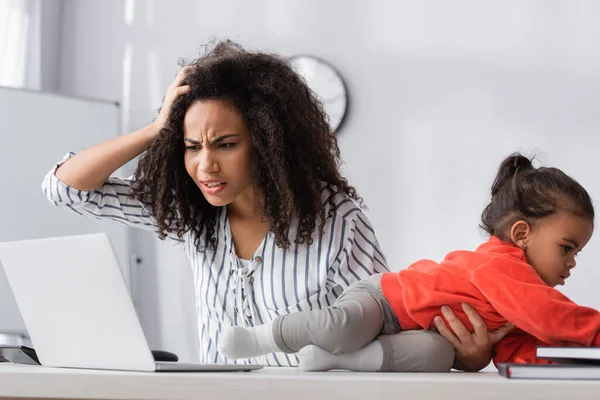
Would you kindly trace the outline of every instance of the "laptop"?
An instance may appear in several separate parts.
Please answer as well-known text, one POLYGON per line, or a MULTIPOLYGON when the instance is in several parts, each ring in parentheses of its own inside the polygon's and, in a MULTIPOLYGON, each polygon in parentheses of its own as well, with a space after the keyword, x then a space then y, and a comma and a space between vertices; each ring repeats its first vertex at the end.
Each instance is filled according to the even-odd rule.
POLYGON ((161 361, 155 361, 146 339, 127 288, 114 251, 105 233, 0 243, 0 264, 4 269, 37 356, 42 366, 74 368, 130 371, 169 372, 218 371, 246 371, 260 369, 262 365, 222 364, 207 364, 161 361))

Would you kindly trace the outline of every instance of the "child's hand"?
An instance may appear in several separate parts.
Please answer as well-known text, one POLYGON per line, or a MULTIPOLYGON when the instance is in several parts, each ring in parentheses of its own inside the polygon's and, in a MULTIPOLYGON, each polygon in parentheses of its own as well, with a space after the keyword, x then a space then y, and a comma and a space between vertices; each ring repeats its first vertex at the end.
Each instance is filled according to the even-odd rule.
POLYGON ((471 334, 464 325, 456 316, 449 307, 442 307, 442 312, 450 327, 449 329, 440 317, 435 317, 434 322, 438 332, 448 340, 453 346, 456 352, 455 368, 467 371, 478 371, 486 367, 491 360, 493 347, 514 327, 512 324, 508 323, 499 328, 494 331, 489 332, 482 318, 474 308, 467 304, 463 303, 463 309, 474 329, 471 334))

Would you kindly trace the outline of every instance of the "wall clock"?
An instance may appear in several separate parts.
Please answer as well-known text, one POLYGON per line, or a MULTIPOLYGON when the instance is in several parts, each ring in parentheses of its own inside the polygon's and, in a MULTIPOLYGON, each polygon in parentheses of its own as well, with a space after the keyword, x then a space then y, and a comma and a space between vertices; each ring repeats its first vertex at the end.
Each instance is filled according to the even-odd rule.
POLYGON ((291 58, 291 63, 300 75, 302 75, 311 89, 317 96, 322 103, 325 111, 329 117, 330 126, 333 132, 337 133, 345 118, 348 102, 348 98, 346 86, 339 72, 329 63, 324 60, 314 56, 306 55, 299 55, 291 58))

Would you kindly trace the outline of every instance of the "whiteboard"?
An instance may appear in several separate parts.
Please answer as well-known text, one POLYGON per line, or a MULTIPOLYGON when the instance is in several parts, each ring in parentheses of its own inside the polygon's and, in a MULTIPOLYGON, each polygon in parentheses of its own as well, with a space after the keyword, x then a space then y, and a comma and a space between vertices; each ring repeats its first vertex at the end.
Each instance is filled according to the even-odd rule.
MULTIPOLYGON (((115 222, 98 220, 73 214, 56 207, 45 198, 41 188, 42 181, 47 172, 70 151, 76 152, 119 135, 120 109, 117 103, 61 96, 39 92, 0 87, 0 176, 0 242, 98 232, 106 232, 111 239, 126 281, 129 285, 129 266, 127 228, 115 222)), ((27 333, 3 270, 0 265, 0 333, 27 333)))

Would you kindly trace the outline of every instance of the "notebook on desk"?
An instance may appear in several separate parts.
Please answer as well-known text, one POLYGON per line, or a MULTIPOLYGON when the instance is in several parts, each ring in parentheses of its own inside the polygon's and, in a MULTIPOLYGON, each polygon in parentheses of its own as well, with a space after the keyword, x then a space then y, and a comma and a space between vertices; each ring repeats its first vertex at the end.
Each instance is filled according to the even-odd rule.
POLYGON ((498 369, 500 374, 508 378, 535 379, 556 379, 579 380, 600 380, 600 348, 584 347, 538 347, 535 355, 539 358, 555 362, 558 364, 520 364, 506 363, 498 365, 498 369))
POLYGON ((104 234, 85 235, 0 243, 0 263, 4 269, 40 363, 44 366, 59 367, 134 371, 181 372, 212 371, 246 371, 263 368, 259 365, 223 364, 207 364, 155 361, 147 342, 108 237, 104 234))
POLYGON ((600 365, 600 348, 596 347, 538 347, 535 355, 539 358, 562 363, 583 364, 581 363, 590 364, 595 364, 600 365))
POLYGON ((501 375, 507 378, 520 379, 543 379, 566 380, 600 380, 600 365, 576 364, 524 364, 502 363, 498 365, 498 370, 501 375))

